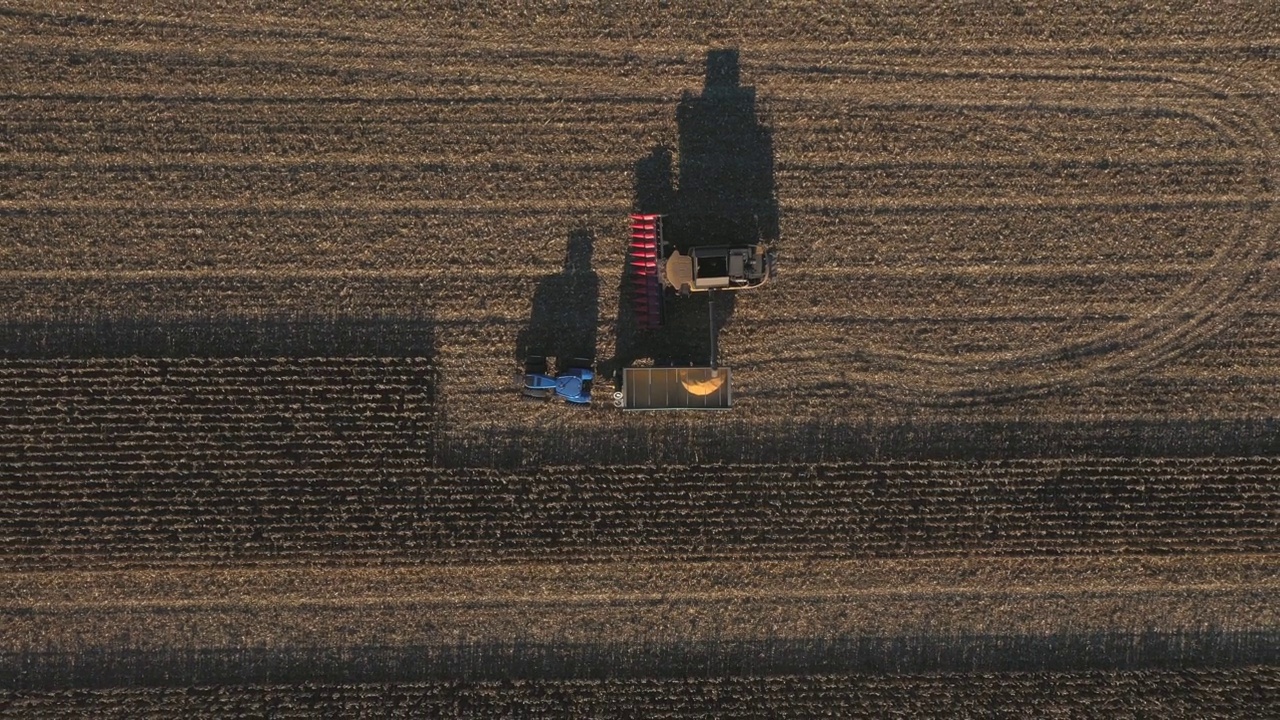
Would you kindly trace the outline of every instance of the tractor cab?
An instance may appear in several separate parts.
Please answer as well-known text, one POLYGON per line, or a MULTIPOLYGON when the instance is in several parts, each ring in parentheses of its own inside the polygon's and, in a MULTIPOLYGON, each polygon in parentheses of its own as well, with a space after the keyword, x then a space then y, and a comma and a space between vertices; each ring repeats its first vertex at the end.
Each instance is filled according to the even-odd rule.
POLYGON ((550 400, 557 397, 576 405, 585 405, 589 404, 595 374, 591 366, 591 361, 583 358, 575 358, 568 361, 563 369, 552 375, 547 358, 532 355, 526 359, 522 373, 518 374, 516 381, 522 388, 522 397, 529 399, 550 400))

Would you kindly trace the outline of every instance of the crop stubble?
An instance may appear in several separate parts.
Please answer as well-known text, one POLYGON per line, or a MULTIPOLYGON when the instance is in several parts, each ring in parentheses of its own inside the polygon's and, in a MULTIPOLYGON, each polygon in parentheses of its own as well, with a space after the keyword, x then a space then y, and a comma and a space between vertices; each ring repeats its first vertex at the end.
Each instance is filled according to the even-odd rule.
POLYGON ((271 716, 281 718, 374 714, 387 717, 536 715, 546 717, 737 717, 754 714, 782 717, 877 717, 892 709, 910 717, 1024 717, 1028 715, 1103 718, 1156 714, 1165 718, 1229 718, 1268 702, 1280 682, 1273 667, 1236 670, 1174 670, 892 675, 869 674, 856 676, 821 674, 796 676, 657 679, 616 679, 449 681, 395 685, 263 685, 244 688, 125 688, 23 693, 9 707, 14 718, 62 718, 70 714, 102 718, 271 716))
MULTIPOLYGON (((1274 456, 1163 459, 1132 457, 911 461, 908 441, 871 466, 804 437, 805 423, 965 424, 975 419, 1056 424, 1108 420, 1275 423, 1277 331, 1274 62, 1244 38, 1257 23, 1226 12, 1190 27, 1166 16, 1097 40, 1055 37, 1056 23, 1032 41, 982 41, 978 25, 889 14, 904 34, 947 33, 953 43, 822 40, 834 19, 814 9, 739 10, 722 40, 742 47, 742 82, 755 86, 762 119, 771 129, 782 226, 782 274, 776 284, 740 300, 721 336, 722 359, 735 368, 739 401, 732 421, 628 418, 604 406, 573 415, 561 407, 516 405, 506 382, 538 279, 558 272, 570 232, 591 234, 601 297, 566 299, 597 306, 599 357, 612 355, 634 164, 657 145, 677 146, 674 108, 684 90, 700 90, 707 17, 685 8, 656 24, 541 10, 539 32, 522 35, 517 14, 437 7, 438 17, 388 18, 344 6, 297 18, 65 8, 5 12, 0 265, 0 319, 14 327, 150 318, 161 323, 312 316, 425 318, 432 341, 395 357, 296 357, 110 359, 72 352, 8 352, 3 360, 5 441, 0 531, 11 579, 79 577, 107 592, 107 570, 143 580, 169 568, 311 568, 322 585, 350 565, 572 569, 588 561, 610 573, 637 559, 671 563, 673 593, 685 562, 888 562, 930 558, 985 568, 1022 556, 1046 573, 1037 595, 1002 608, 1044 607, 1055 583, 1080 571, 1043 558, 1193 557, 1194 573, 1169 583, 1168 633, 1206 626, 1274 632, 1264 595, 1274 589, 1277 533, 1274 456), (754 464, 699 467, 715 443, 746 439, 754 464), (1251 558, 1261 579, 1231 586, 1219 565, 1251 558), (633 464, 647 454, 678 462, 660 469, 633 464), (460 20, 471 27, 440 40, 438 29, 460 20), (798 464, 760 463, 772 452, 798 464)), ((779 631, 747 622, 791 607, 777 587, 759 596, 771 609, 696 604, 712 624, 741 622, 753 639, 857 635, 856 624, 779 631)), ((955 584, 888 606, 828 603, 815 617, 915 617, 965 604, 955 584)), ((206 630, 152 638, 152 648, 238 646, 209 627, 250 627, 176 606, 167 610, 206 630)), ((490 641, 526 636, 532 624, 518 598, 465 622, 490 641)), ((329 618, 370 634, 404 616, 376 600, 329 618)), ((1139 593, 1117 582, 1114 608, 1082 604, 1081 616, 1138 618, 1139 593)), ((84 622, 138 632, 154 615, 147 609, 93 614, 84 622)), ((5 646, 9 657, 76 644, 34 637, 5 646)), ((46 601, 35 590, 8 606, 18 616, 46 601)), ((710 637, 693 623, 670 635, 685 643, 710 637)), ((343 630, 310 628, 319 644, 344 642, 343 630)), ((1069 621, 1020 633, 1081 632, 1069 621)), ((641 613, 637 633, 666 623, 641 613)), ((275 607, 281 628, 302 617, 275 607)), ((887 634, 926 631, 907 621, 887 634)))

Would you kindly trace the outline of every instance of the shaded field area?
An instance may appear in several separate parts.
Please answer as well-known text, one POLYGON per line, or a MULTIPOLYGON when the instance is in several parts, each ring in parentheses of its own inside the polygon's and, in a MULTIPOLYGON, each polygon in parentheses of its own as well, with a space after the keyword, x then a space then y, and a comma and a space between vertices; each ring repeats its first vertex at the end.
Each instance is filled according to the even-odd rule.
MULTIPOLYGON (((86 650, 61 655, 50 653, 4 659, 5 685, 21 688, 166 687, 192 682, 226 687, 225 692, 234 699, 233 687, 268 682, 301 684, 327 681, 338 684, 409 682, 438 677, 465 682, 512 680, 540 683, 557 679, 646 678, 630 682, 663 685, 700 678, 736 679, 839 672, 862 673, 862 677, 901 677, 916 673, 945 671, 981 674, 1046 671, 1064 672, 1097 669, 1120 672, 1188 665, 1225 670, 1275 663, 1277 633, 1237 634, 1195 630, 1189 634, 1153 633, 1131 636, 1120 633, 1050 636, 861 637, 856 639, 722 641, 665 645, 655 643, 637 644, 543 645, 522 642, 474 643, 456 647, 414 646, 335 646, 256 649, 163 649, 105 652, 86 650)), ((1267 689, 1241 698, 1240 708, 1267 701, 1267 689)), ((128 702, 128 696, 111 699, 128 702)))
POLYGON ((1266 555, 1217 554, 1182 557, 940 558, 834 560, 761 558, 690 562, 677 556, 648 559, 642 555, 588 563, 552 559, 459 566, 246 567, 240 566, 6 573, 0 608, 8 630, 0 649, 0 675, 6 685, 30 689, 224 683, 609 678, 678 678, 835 672, 886 673, 1248 666, 1276 661, 1275 609, 1269 601, 1280 582, 1266 555))
POLYGON ((891 707, 917 718, 1063 716, 1108 718, 1156 713, 1169 718, 1225 718, 1245 716, 1268 702, 1280 681, 1274 668, 1257 666, 1230 670, 1174 670, 902 675, 815 675, 671 680, 621 680, 450 682, 391 685, 262 685, 236 688, 214 687, 61 691, 11 693, 5 713, 14 717, 47 718, 80 717, 220 717, 269 714, 275 717, 353 717, 365 715, 463 717, 475 716, 602 717, 731 717, 758 713, 782 717, 823 715, 876 716, 891 707))
POLYGON ((0 1, 0 562, 0 717, 333 716, 370 714, 462 716, 1261 716, 1277 694, 1280 527, 1280 6, 1266 3, 1194 12, 1095 1, 958 13, 931 3, 872 3, 856 10, 819 3, 448 3, 320 2, 286 12, 250 3, 0 1), (600 368, 711 354, 733 369, 734 409, 726 415, 628 414, 612 408, 605 378, 588 408, 518 401, 511 374, 525 353, 592 358, 600 368), (672 299, 665 335, 638 323, 627 273, 628 212, 663 212, 679 246, 767 240, 778 249, 779 277, 714 306, 672 299))
POLYGON ((17 569, 103 568, 215 562, 348 564, 353 562, 434 563, 548 559, 671 558, 924 557, 970 555, 1033 555, 1273 553, 1280 549, 1280 495, 1273 458, 858 463, 846 465, 564 468, 530 472, 425 469, 427 454, 386 425, 328 427, 338 417, 297 420, 310 442, 278 447, 275 433, 253 426, 209 432, 267 433, 255 447, 243 441, 231 451, 193 441, 193 447, 138 445, 120 436, 114 452, 77 460, 70 450, 21 450, 22 436, 7 436, 14 459, 1 476, 7 489, 0 501, 0 535, 9 567, 17 569))
MULTIPOLYGON (((37 362, 5 366, 7 385, 18 390, 5 398, 3 413, 5 464, 2 473, 10 490, 42 477, 55 488, 68 489, 74 481, 98 483, 124 507, 141 508, 147 488, 171 478, 175 494, 158 500, 159 507, 170 507, 203 479, 213 487, 226 476, 266 477, 306 473, 309 467, 356 474, 388 468, 420 468, 430 463, 433 426, 429 362, 382 361, 201 358, 197 360, 98 360, 53 364, 37 362), (115 484, 128 476, 140 481, 133 489, 115 484)), ((100 498, 86 505, 106 509, 100 498)), ((125 520, 122 531, 136 524, 125 520)), ((242 509, 227 507, 233 515, 242 509)))
POLYGON ((654 465, 817 464, 895 460, 930 461, 1026 459, 1066 459, 1131 456, 1136 458, 1273 457, 1280 448, 1277 421, 1272 417, 1208 418, 1136 418, 1114 419, 1066 417, 1029 420, 968 417, 867 418, 853 421, 819 416, 748 422, 734 416, 674 420, 670 418, 614 418, 596 413, 601 422, 591 423, 581 415, 566 415, 539 408, 531 415, 537 426, 491 428, 485 433, 447 429, 437 457, 442 466, 459 467, 531 468, 585 464, 654 465))

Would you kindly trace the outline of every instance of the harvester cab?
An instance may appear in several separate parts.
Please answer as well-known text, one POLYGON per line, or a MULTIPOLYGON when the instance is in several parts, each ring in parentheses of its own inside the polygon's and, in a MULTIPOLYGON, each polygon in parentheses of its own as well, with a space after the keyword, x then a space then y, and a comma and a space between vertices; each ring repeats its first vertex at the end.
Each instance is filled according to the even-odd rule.
POLYGON ((552 374, 547 358, 539 356, 531 356, 526 359, 523 370, 515 380, 522 388, 522 396, 527 399, 548 400, 559 398, 575 405, 586 405, 590 403, 591 390, 595 376, 590 360, 579 358, 572 359, 559 372, 552 374))

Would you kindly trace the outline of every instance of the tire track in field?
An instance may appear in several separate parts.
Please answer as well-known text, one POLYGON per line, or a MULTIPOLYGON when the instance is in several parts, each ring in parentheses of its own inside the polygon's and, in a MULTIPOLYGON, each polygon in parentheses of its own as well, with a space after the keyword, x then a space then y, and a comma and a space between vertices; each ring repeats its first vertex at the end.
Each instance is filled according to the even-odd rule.
MULTIPOLYGON (((1254 217, 1234 240, 1218 250, 1210 272, 1184 288, 1145 316, 1095 337, 1054 347, 974 358, 957 358, 876 348, 868 350, 879 369, 910 380, 886 386, 869 381, 866 389, 901 400, 942 405, 961 405, 1009 400, 1065 386, 1081 387, 1111 376, 1140 371, 1177 356, 1189 347, 1220 331, 1230 320, 1232 307, 1243 297, 1273 242, 1280 215, 1273 198, 1254 195, 1248 205, 1263 217, 1254 217)), ((1240 94, 1217 88, 1219 95, 1236 100, 1237 105, 1225 113, 1189 102, 1183 107, 1215 128, 1235 146, 1257 146, 1245 156, 1258 179, 1274 177, 1269 163, 1277 148, 1274 137, 1253 106, 1239 103, 1240 94)))
MULTIPOLYGON (((80 5, 45 4, 46 8, 6 9, 5 15, 37 26, 41 39, 57 28, 76 38, 85 36, 84 26, 106 34, 122 30, 131 37, 140 29, 163 32, 166 37, 187 32, 190 39, 248 39, 314 46, 317 40, 374 53, 389 46, 409 52, 421 48, 424 29, 447 25, 452 36, 436 41, 462 53, 502 53, 506 56, 564 52, 566 40, 575 40, 574 54, 596 60, 590 49, 579 47, 584 28, 592 37, 591 48, 600 48, 609 56, 626 54, 653 55, 677 48, 700 47, 705 41, 708 8, 669 12, 636 23, 631 15, 564 13, 540 18, 549 25, 523 43, 505 39, 528 29, 528 17, 522 13, 488 14, 478 8, 433 8, 428 15, 388 19, 374 15, 354 18, 349 4, 304 16, 267 13, 250 14, 201 11, 181 13, 119 12, 116 8, 87 11, 80 5)), ((1161 33, 1115 21, 1088 3, 1086 13, 1069 8, 1059 20, 1062 27, 1080 28, 1080 36, 1012 32, 1014 42, 991 34, 991 26, 982 15, 974 15, 973 24, 950 28, 957 41, 945 46, 945 54, 961 58, 971 57, 1043 55, 1088 59, 1131 55, 1218 56, 1230 52, 1254 56, 1267 50, 1266 38, 1259 39, 1256 30, 1267 27, 1265 14, 1243 27, 1255 32, 1241 32, 1240 20, 1229 12, 1191 18, 1184 13, 1161 19, 1168 33, 1179 37, 1174 45, 1161 33), (1096 31, 1101 20, 1111 32, 1096 31), (1206 19, 1213 29, 1206 33, 1206 19)), ((831 30, 831 16, 820 8, 784 7, 754 9, 754 15, 739 16, 736 25, 745 43, 771 55, 809 54, 828 60, 832 54, 877 55, 907 59, 940 53, 936 46, 901 41, 901 22, 890 22, 868 37, 858 18, 847 18, 846 33, 831 30), (778 27, 803 27, 803 31, 780 35, 778 27)), ((889 19, 901 21, 918 13, 917 9, 899 8, 902 14, 889 19)))
POLYGON ((976 596, 1053 594, 1110 595, 1169 592, 1175 590, 1264 592, 1280 583, 1280 571, 1262 554, 1149 557, 1041 557, 1037 558, 963 557, 936 559, 785 560, 775 561, 716 560, 693 564, 654 561, 586 563, 486 563, 474 565, 417 565, 404 567, 283 565, 269 568, 179 566, 137 570, 1 571, 0 613, 33 607, 50 610, 134 609, 162 604, 193 609, 261 605, 332 607, 408 603, 529 603, 548 606, 563 603, 598 604, 614 598, 627 603, 649 604, 660 600, 729 602, 762 597, 826 600, 869 598, 909 599, 942 592, 976 596))
MULTIPOLYGON (((5 154, 3 164, 11 170, 41 172, 70 169, 87 169, 107 171, 179 170, 194 173, 205 167, 240 171, 297 167, 374 168, 393 168, 426 166, 471 167, 482 168, 494 165, 510 168, 532 167, 537 169, 564 168, 602 169, 629 168, 634 162, 615 153, 574 153, 569 163, 550 159, 516 158, 503 152, 471 153, 462 158, 448 152, 418 153, 335 152, 282 154, 265 157, 249 157, 240 153, 217 151, 185 153, 179 158, 157 158, 149 155, 129 156, 93 155, 81 156, 34 150, 16 150, 5 154)), ((882 151, 844 155, 835 160, 825 154, 801 155, 779 161, 779 172, 815 172, 888 169, 915 170, 982 169, 986 170, 1025 169, 1052 165, 1068 166, 1082 164, 1078 155, 1058 152, 1041 152, 1025 155, 989 155, 973 161, 958 162, 951 154, 914 153, 910 159, 887 159, 882 151)), ((1109 155, 1108 159, 1119 165, 1185 166, 1234 164, 1239 160, 1234 153, 1189 152, 1178 149, 1154 149, 1144 152, 1109 155)))
MULTIPOLYGON (((501 212, 538 213, 557 215, 572 211, 601 212, 617 209, 615 203, 600 201, 593 204, 571 199, 505 200, 497 207, 475 208, 475 203, 463 200, 424 199, 372 200, 328 202, 282 200, 266 201, 222 200, 94 200, 74 201, 37 199, 33 200, 0 200, 0 213, 84 213, 88 211, 108 213, 125 211, 159 213, 253 212, 278 214, 330 212, 334 213, 443 212, 464 215, 471 211, 489 213, 501 212)), ((836 201, 819 199, 797 201, 793 206, 800 210, 825 209, 844 211, 887 212, 929 212, 1052 211, 1066 209, 1146 208, 1173 209, 1184 207, 1269 207, 1274 199, 1240 195, 1193 195, 1154 201, 1142 195, 1107 196, 1036 200, 997 198, 947 198, 939 202, 925 203, 917 199, 836 201)))
MULTIPOLYGON (((360 611, 397 614, 434 607, 498 620, 474 626, 459 617, 454 628, 511 638, 521 626, 534 631, 532 639, 585 639, 589 631, 572 632, 568 626, 527 628, 520 607, 570 623, 582 612, 623 617, 637 612, 651 617, 625 622, 608 634, 616 638, 653 621, 654 607, 665 617, 674 605, 738 616, 751 616, 754 606, 795 604, 798 608, 788 619, 769 612, 770 623, 808 632, 823 624, 822 635, 910 633, 922 621, 929 631, 967 634, 1047 630, 1027 607, 1050 602, 1112 605, 1111 613, 1077 610, 1053 618, 1059 630, 1133 629, 1147 626, 1149 617, 1160 617, 1159 628, 1170 631, 1201 614, 1192 603, 1219 597, 1216 609, 1203 611, 1233 629, 1264 627, 1276 618, 1276 611, 1254 600, 1280 588, 1276 569, 1263 557, 1205 556, 1173 559, 1052 559, 1018 560, 977 558, 889 562, 643 563, 500 565, 449 567, 318 569, 285 566, 266 570, 210 570, 198 568, 66 573, 2 573, 7 589, 0 601, 0 615, 23 619, 13 626, 4 649, 65 643, 71 638, 95 636, 91 628, 50 627, 40 619, 52 616, 79 617, 82 625, 138 614, 240 615, 257 612, 295 614, 360 611), (1168 612, 1142 611, 1142 603, 1168 603, 1168 612), (944 616, 919 611, 916 606, 931 606, 944 616), (881 613, 885 605, 902 605, 898 612, 881 613), (827 618, 804 617, 815 608, 827 618)), ((722 639, 749 639, 761 630, 760 621, 730 622, 719 631, 722 639)), ((697 625, 686 625, 672 634, 698 635, 697 625)), ((270 635, 280 628, 269 628, 249 634, 270 635)), ((787 628, 775 627, 771 633, 789 635, 787 628)), ((433 620, 417 631, 432 633, 433 620)))

